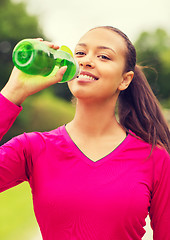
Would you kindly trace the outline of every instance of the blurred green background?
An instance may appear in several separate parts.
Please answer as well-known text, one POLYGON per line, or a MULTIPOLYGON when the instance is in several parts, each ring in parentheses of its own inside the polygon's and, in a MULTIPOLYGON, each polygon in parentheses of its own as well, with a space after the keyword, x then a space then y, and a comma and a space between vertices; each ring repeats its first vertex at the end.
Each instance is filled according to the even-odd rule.
MULTIPOLYGON (((0 144, 2 144, 10 139, 14 136, 24 132, 37 131, 47 131, 56 128, 61 125, 70 121, 73 117, 75 111, 74 106, 70 103, 71 95, 66 84, 58 84, 28 98, 23 104, 23 110, 8 133, 4 137, 0 144)), ((135 42, 138 58, 138 64, 145 66, 149 66, 145 70, 148 80, 154 92, 162 104, 164 115, 170 124, 170 37, 169 33, 162 28, 158 28, 151 31, 142 31, 139 35, 135 42)), ((9 0, 0 0, 0 86, 1 90, 8 79, 13 66, 11 59, 12 50, 16 43, 22 39, 27 38, 42 37, 47 40, 51 40, 44 34, 39 22, 39 16, 31 15, 26 10, 27 1, 16 3, 9 0)), ((33 212, 31 192, 28 184, 24 183, 14 188, 8 190, 0 195, 0 240, 36 240, 40 239, 38 231, 38 227, 33 212)))

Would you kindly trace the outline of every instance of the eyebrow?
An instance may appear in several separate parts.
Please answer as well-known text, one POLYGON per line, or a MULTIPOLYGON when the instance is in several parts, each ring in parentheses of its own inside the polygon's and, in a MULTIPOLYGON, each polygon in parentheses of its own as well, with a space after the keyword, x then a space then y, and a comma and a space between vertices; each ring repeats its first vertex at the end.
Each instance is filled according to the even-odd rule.
MULTIPOLYGON (((112 48, 104 46, 97 46, 97 49, 106 49, 111 50, 115 55, 116 53, 112 48)), ((80 43, 76 45, 78 46, 82 46, 86 47, 88 46, 84 43, 80 43)))

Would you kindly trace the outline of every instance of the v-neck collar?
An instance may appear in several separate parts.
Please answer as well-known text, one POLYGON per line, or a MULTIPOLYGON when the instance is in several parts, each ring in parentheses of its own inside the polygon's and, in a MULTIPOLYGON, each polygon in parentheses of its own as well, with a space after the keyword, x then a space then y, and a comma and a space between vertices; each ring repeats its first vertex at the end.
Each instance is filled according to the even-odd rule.
POLYGON ((66 129, 66 126, 64 125, 60 127, 60 132, 64 137, 68 144, 68 148, 69 146, 71 149, 78 158, 83 160, 84 161, 88 164, 92 166, 98 166, 102 164, 111 159, 114 159, 123 149, 128 143, 130 140, 131 136, 129 133, 126 137, 114 150, 101 158, 99 160, 95 161, 94 161, 88 157, 82 152, 71 138, 69 134, 66 129))

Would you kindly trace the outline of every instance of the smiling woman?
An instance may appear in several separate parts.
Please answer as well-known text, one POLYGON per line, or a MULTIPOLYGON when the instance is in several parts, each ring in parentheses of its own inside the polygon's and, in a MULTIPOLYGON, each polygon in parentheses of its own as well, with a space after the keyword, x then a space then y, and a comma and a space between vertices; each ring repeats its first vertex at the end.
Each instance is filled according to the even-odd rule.
MULTIPOLYGON (((170 177, 170 133, 162 114, 157 100, 149 86, 146 79, 141 70, 136 64, 136 50, 125 34, 113 27, 98 27, 87 32, 79 41, 75 50, 75 57, 80 67, 80 75, 68 83, 70 90, 76 99, 76 111, 72 121, 49 132, 40 132, 26 133, 14 138, 0 148, 0 190, 3 191, 24 181, 28 181, 32 191, 35 214, 44 240, 51 240, 58 239, 62 240, 71 239, 79 240, 83 239, 104 240, 141 240, 145 232, 145 220, 149 212, 154 240, 170 240, 170 234, 168 230, 170 211, 170 177), (115 116, 115 110, 117 102, 119 103, 119 121, 115 116)), ((12 124, 21 110, 21 104, 28 96, 62 80, 65 69, 61 68, 53 79, 34 85, 28 80, 23 82, 21 71, 14 69, 8 82, 1 92, 0 99, 1 110, 0 127, 1 138, 12 124)))
POLYGON ((80 66, 81 71, 79 78, 72 81, 68 83, 69 87, 71 91, 74 96, 78 97, 77 93, 81 93, 80 94, 81 99, 84 93, 86 98, 87 97, 92 99, 93 96, 98 101, 110 98, 111 101, 116 101, 120 91, 126 88, 130 83, 133 77, 133 72, 131 71, 124 73, 125 64, 124 49, 125 51, 124 40, 117 34, 102 28, 98 28, 100 29, 94 29, 90 31, 81 38, 76 47, 75 52, 75 56, 80 66), (94 77, 92 78, 99 81, 94 81, 88 78, 85 79, 84 75, 94 77), (81 84, 83 87, 80 92, 80 88, 81 84))

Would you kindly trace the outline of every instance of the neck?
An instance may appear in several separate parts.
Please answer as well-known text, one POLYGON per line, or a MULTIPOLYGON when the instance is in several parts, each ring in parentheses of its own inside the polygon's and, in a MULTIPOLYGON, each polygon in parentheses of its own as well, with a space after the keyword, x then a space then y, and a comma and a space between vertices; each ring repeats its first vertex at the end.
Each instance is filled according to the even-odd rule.
POLYGON ((92 137, 99 136, 105 134, 112 134, 117 131, 121 129, 122 130, 121 126, 119 124, 116 119, 115 114, 115 109, 116 101, 114 100, 107 102, 94 102, 90 102, 79 99, 77 101, 76 107, 76 111, 75 116, 71 123, 68 124, 68 129, 73 129, 73 128, 80 132, 84 133, 89 136, 94 136, 92 137))

